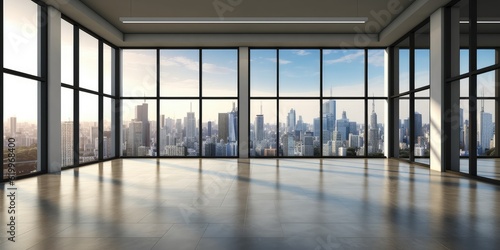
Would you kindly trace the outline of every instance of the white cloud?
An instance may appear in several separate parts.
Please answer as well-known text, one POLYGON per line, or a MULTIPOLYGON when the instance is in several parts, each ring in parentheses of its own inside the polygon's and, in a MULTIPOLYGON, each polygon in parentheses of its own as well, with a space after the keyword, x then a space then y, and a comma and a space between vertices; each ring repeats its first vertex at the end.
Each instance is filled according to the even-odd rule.
MULTIPOLYGON (((281 59, 279 61, 280 64, 284 65, 292 63, 292 61, 281 59)), ((275 63, 277 62, 277 59, 275 58, 267 58, 267 60, 268 60, 275 63)))
POLYGON ((377 67, 383 67, 384 65, 384 51, 376 51, 378 52, 370 53, 369 52, 368 62, 369 64, 374 66, 377 67))
POLYGON ((326 60, 325 63, 327 64, 346 63, 350 63, 354 61, 360 57, 363 57, 364 55, 364 51, 357 51, 356 53, 348 54, 341 57, 337 59, 330 60, 326 60))
POLYGON ((202 68, 203 68, 203 72, 207 73, 216 74, 231 74, 237 71, 234 71, 236 70, 230 68, 218 66, 214 64, 207 63, 203 63, 202 68))
POLYGON ((308 52, 305 50, 296 50, 292 52, 295 54, 301 56, 305 56, 310 54, 310 52, 308 52))
POLYGON ((166 59, 162 59, 161 63, 162 63, 163 66, 179 66, 187 69, 193 71, 198 71, 199 69, 199 65, 198 61, 193 60, 186 57, 180 56, 170 58, 166 59))

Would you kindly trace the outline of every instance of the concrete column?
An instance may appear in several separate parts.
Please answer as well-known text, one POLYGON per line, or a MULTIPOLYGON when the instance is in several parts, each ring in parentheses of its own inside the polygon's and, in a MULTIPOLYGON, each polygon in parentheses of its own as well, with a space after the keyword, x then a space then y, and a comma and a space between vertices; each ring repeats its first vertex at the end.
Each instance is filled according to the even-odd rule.
POLYGON ((62 162, 61 149, 61 14, 58 10, 49 5, 48 10, 48 54, 48 73, 47 77, 48 95, 48 114, 43 114, 48 116, 48 172, 52 173, 61 171, 62 162))
MULTIPOLYGON (((386 116, 387 122, 385 134, 388 139, 387 146, 388 147, 387 156, 390 157, 399 158, 399 130, 400 126, 399 107, 399 99, 389 99, 388 107, 386 116), (392 124, 391 122, 392 117, 392 124)), ((390 55, 388 55, 385 63, 386 77, 386 84, 385 82, 387 96, 391 96, 399 93, 399 57, 399 50, 397 47, 393 49, 392 58, 392 66, 390 63, 390 55), (391 76, 392 78, 392 85, 391 82, 391 76)), ((386 54, 389 52, 386 50, 386 54)))
MULTIPOLYGON (((454 29, 449 33, 447 33, 446 20, 447 17, 445 8, 440 8, 431 15, 430 20, 430 51, 431 55, 430 90, 430 138, 431 142, 430 157, 430 166, 431 170, 442 172, 449 168, 456 170, 459 166, 459 84, 446 84, 445 79, 450 76, 452 71, 458 71, 459 39, 454 38, 450 35, 459 36, 458 21, 452 25, 454 29)), ((452 10, 452 12, 456 19, 457 12, 452 10)))
POLYGON ((239 105, 238 109, 239 113, 238 120, 239 118, 239 139, 238 143, 239 149, 239 159, 247 159, 249 156, 249 47, 239 47, 239 90, 238 101, 239 105))

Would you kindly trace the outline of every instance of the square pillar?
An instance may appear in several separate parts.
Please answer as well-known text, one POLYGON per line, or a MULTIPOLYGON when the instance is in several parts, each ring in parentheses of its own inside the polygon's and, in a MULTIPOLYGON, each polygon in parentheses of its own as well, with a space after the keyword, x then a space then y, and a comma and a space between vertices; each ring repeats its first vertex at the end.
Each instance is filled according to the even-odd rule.
POLYGON ((48 6, 47 20, 48 28, 48 33, 47 37, 48 43, 48 73, 47 77, 48 99, 48 114, 42 114, 47 115, 48 123, 48 144, 48 167, 47 172, 52 173, 61 171, 62 162, 61 147, 61 14, 58 10, 51 6, 48 6))
POLYGON ((431 170, 442 172, 448 169, 459 170, 459 134, 460 130, 459 125, 459 112, 460 108, 459 103, 459 83, 446 83, 445 80, 458 70, 459 42, 458 18, 455 22, 451 22, 451 29, 447 29, 447 21, 451 16, 458 17, 458 11, 444 8, 440 8, 431 15, 430 20, 430 51, 431 55, 430 66, 431 70, 430 75, 430 138, 431 142, 430 161, 430 166, 431 170), (458 36, 454 38, 451 36, 458 36))
POLYGON ((249 158, 249 47, 239 47, 239 78, 238 85, 239 83, 238 104, 238 108, 239 138, 238 142, 239 156, 240 159, 245 159, 249 158))

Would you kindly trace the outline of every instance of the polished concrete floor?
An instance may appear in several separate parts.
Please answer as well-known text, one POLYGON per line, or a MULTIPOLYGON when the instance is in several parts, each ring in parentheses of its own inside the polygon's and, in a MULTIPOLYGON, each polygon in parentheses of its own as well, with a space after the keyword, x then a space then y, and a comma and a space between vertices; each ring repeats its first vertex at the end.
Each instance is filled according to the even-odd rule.
POLYGON ((16 243, 7 240, 7 185, 2 185, 0 216, 0 249, 176 249, 365 249, 498 249, 500 245, 500 187, 454 175, 431 172, 428 168, 388 159, 312 159, 252 160, 248 163, 235 160, 161 159, 123 159, 17 181, 16 243))

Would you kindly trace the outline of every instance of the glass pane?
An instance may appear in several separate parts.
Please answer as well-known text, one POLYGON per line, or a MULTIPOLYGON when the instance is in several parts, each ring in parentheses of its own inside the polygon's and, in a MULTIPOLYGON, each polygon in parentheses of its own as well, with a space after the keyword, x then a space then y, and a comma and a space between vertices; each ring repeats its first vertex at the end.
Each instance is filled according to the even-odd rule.
POLYGON ((277 100, 251 100, 250 103, 251 106, 250 111, 250 156, 255 157, 278 157, 277 146, 277 116, 276 112, 277 108, 277 100))
POLYGON ((368 96, 382 97, 386 97, 384 85, 385 81, 385 50, 368 50, 368 96))
POLYGON ((238 114, 237 99, 233 100, 204 100, 202 105, 203 127, 202 156, 215 157, 231 157, 238 156, 238 114))
POLYGON ((80 118, 79 145, 79 162, 81 163, 90 162, 98 160, 98 102, 98 96, 96 95, 83 92, 80 92, 80 107, 79 114, 80 118))
POLYGON ((288 49, 284 50, 279 50, 279 80, 280 96, 296 97, 313 96, 319 96, 320 84, 320 50, 295 50, 288 49))
POLYGON ((384 132, 385 121, 384 112, 386 101, 384 100, 370 100, 369 102, 371 110, 369 114, 368 139, 368 156, 384 156, 384 137, 385 139, 384 132))
POLYGON ((399 158, 409 158, 410 152, 409 153, 410 148, 410 144, 409 146, 410 140, 410 132, 409 109, 409 101, 407 96, 403 99, 399 99, 399 122, 400 126, 399 131, 399 158))
POLYGON ((160 156, 199 156, 199 100, 160 100, 160 145, 159 150, 160 156))
POLYGON ((480 97, 495 97, 495 77, 496 71, 489 71, 491 72, 484 73, 477 76, 477 96, 480 97))
POLYGON ((396 64, 397 67, 394 69, 399 71, 399 93, 403 93, 409 91, 410 69, 410 55, 409 44, 409 40, 408 38, 406 39, 396 46, 395 51, 399 64, 396 64))
POLYGON ((314 120, 319 119, 320 115, 319 100, 280 100, 279 105, 280 114, 279 118, 280 122, 279 134, 280 144, 279 155, 287 157, 314 156, 320 156, 320 143, 319 136, 314 136, 314 120))
POLYGON ((356 50, 323 50, 323 96, 328 97, 337 96, 354 96, 361 97, 365 95, 365 81, 364 77, 365 55, 364 50, 356 50))
POLYGON ((33 75, 39 75, 39 35, 39 29, 40 25, 38 20, 39 14, 38 5, 29 0, 8 0, 3 1, 4 15, 4 32, 3 36, 4 67, 10 69, 33 75))
POLYGON ((156 121, 156 101, 152 100, 122 100, 123 118, 123 139, 122 152, 123 156, 156 156, 156 147, 155 149, 156 141, 156 130, 157 126, 156 121))
POLYGON ((161 96, 188 96, 199 97, 199 50, 160 50, 160 71, 161 85, 161 96))
POLYGON ((460 52, 460 75, 465 74, 469 72, 469 50, 467 49, 461 49, 460 52))
POLYGON ((98 91, 99 76, 98 67, 99 63, 98 50, 98 40, 85 32, 80 30, 79 34, 80 38, 79 51, 80 62, 79 83, 80 87, 96 91, 98 91))
POLYGON ((202 66, 203 74, 202 76, 203 96, 208 97, 236 97, 238 94, 238 50, 233 49, 219 50, 214 50, 208 49, 206 50, 202 50, 202 66))
POLYGON ((495 100, 490 100, 478 99, 478 128, 478 156, 494 156, 494 149, 495 121, 495 100))
POLYGON ((123 62, 122 96, 131 97, 156 97, 156 91, 157 87, 156 80, 156 50, 127 50, 123 50, 123 62))
MULTIPOLYGON (((460 80, 459 85, 460 83, 460 97, 464 97, 468 98, 469 96, 469 78, 465 78, 465 79, 460 80)), ((479 83, 479 78, 478 81, 479 83)), ((454 84, 456 84, 455 82, 454 84)))
POLYGON ((62 167, 70 166, 74 165, 74 155, 75 151, 74 146, 74 97, 74 90, 62 87, 61 90, 61 145, 62 167))
POLYGON ((364 107, 364 101, 360 100, 354 100, 350 101, 344 100, 329 100, 323 102, 324 111, 323 118, 323 156, 364 156, 364 107), (335 117, 329 109, 336 109, 336 113, 338 117, 335 121, 335 125, 333 131, 331 131, 331 120, 335 117), (325 112, 325 107, 327 107, 328 112, 325 112))
POLYGON ((460 159, 460 172, 465 173, 469 173, 469 158, 468 160, 470 145, 470 138, 469 115, 469 101, 464 99, 460 100, 460 128, 460 156, 465 158, 460 159))
MULTIPOLYGON (((271 97, 277 96, 277 50, 271 49, 251 49, 250 52, 250 96, 255 97, 273 96, 271 97)), ((280 62, 280 64, 286 64, 287 61, 280 62)))
POLYGON ((429 104, 429 100, 417 99, 419 100, 415 100, 415 106, 414 123, 415 129, 414 136, 415 140, 414 151, 415 161, 427 164, 429 164, 428 160, 424 159, 417 159, 420 157, 429 158, 430 154, 430 128, 429 111, 430 109, 429 104))
POLYGON ((114 62, 115 50, 109 46, 105 44, 103 44, 103 78, 104 76, 103 83, 103 90, 105 94, 115 94, 112 92, 114 88, 113 87, 115 77, 114 76, 115 72, 114 68, 115 64, 114 62))
POLYGON ((15 170, 17 176, 29 174, 37 171, 38 160, 38 93, 39 83, 35 81, 6 74, 4 74, 4 94, 3 99, 4 125, 3 132, 5 137, 3 139, 3 157, 4 161, 3 166, 3 179, 8 177, 9 166, 8 164, 9 154, 15 154, 15 170))
POLYGON ((114 99, 104 97, 103 102, 103 118, 104 116, 103 123, 104 127, 103 128, 103 157, 105 159, 115 157, 114 149, 115 149, 114 145, 115 139, 113 125, 114 118, 113 117, 114 114, 113 109, 115 103, 114 99))
MULTIPOLYGON (((477 52, 477 69, 479 69, 494 65, 496 60, 495 55, 496 57, 495 50, 493 49, 478 49, 477 52)), ((489 24, 478 24, 478 26, 487 25, 489 24)), ((481 41, 479 38, 478 42, 480 45, 481 41)), ((495 19, 498 20, 500 19, 495 19)))
POLYGON ((421 87, 430 85, 430 50, 428 49, 416 49, 415 52, 415 89, 417 89, 421 87))
POLYGON ((61 19, 61 82, 66 84, 73 85, 74 77, 74 35, 74 26, 66 21, 61 19))

